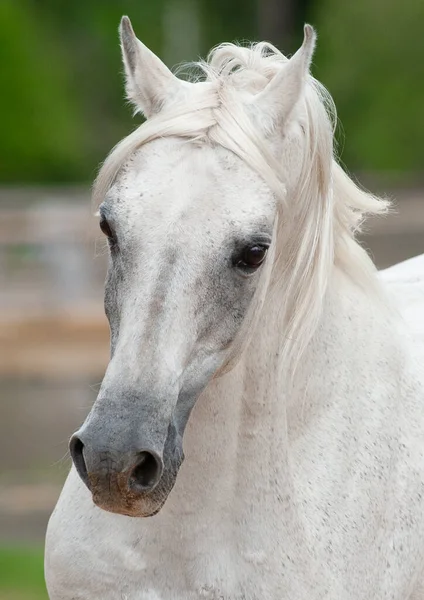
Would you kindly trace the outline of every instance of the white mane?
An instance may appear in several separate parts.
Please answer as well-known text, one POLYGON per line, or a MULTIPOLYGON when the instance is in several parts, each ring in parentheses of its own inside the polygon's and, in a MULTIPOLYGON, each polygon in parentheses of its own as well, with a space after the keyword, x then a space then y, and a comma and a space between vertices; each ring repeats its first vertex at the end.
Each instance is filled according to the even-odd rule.
POLYGON ((211 85, 203 86, 185 103, 181 102, 153 116, 115 147, 104 162, 94 186, 94 202, 100 204, 122 167, 137 148, 151 140, 166 136, 175 136, 220 145, 232 151, 259 173, 280 200, 280 221, 293 224, 291 235, 277 239, 277 259, 279 279, 284 283, 284 291, 281 295, 282 309, 286 322, 285 355, 290 364, 296 364, 314 332, 322 310, 322 304, 333 265, 342 269, 360 285, 372 289, 377 285, 372 262, 355 240, 355 236, 367 214, 378 214, 387 211, 388 203, 360 190, 344 172, 334 158, 334 125, 336 121, 336 110, 331 97, 324 87, 309 74, 304 93, 307 118, 305 130, 305 150, 299 188, 294 197, 287 198, 284 185, 280 178, 281 165, 271 153, 265 137, 244 109, 242 100, 250 99, 264 88, 288 59, 269 43, 258 43, 246 48, 228 43, 216 47, 209 55, 207 61, 195 64, 202 75, 201 79, 211 85))

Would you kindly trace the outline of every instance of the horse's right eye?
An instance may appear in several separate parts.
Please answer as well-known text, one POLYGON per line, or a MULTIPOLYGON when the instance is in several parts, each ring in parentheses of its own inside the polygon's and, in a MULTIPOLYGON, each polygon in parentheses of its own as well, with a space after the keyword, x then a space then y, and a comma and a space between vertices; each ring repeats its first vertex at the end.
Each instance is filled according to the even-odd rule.
POLYGON ((114 234, 106 218, 102 217, 99 223, 100 228, 103 233, 110 239, 114 239, 114 234))

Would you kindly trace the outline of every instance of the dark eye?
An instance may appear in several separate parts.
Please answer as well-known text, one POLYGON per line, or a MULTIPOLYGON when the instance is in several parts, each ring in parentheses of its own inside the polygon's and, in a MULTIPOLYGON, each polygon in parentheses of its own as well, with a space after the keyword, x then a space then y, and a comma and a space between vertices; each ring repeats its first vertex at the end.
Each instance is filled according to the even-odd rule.
POLYGON ((106 218, 102 217, 101 218, 99 224, 101 230, 110 240, 114 240, 115 238, 114 234, 106 218))
POLYGON ((256 244, 258 245, 246 246, 238 256, 235 262, 235 266, 239 268, 243 269, 247 271, 251 271, 257 269, 265 260, 268 248, 267 246, 256 244))

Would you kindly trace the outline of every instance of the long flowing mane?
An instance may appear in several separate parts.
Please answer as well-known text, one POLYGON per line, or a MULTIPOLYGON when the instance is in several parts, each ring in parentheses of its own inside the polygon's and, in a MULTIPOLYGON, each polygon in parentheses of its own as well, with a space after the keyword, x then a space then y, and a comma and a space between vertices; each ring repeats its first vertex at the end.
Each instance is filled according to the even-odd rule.
POLYGON ((336 120, 336 111, 331 96, 321 84, 309 75, 305 86, 304 97, 307 118, 305 124, 305 148, 299 186, 294 197, 288 198, 281 177, 282 166, 271 152, 264 134, 245 110, 246 100, 252 100, 280 70, 287 58, 269 43, 259 43, 246 47, 226 43, 215 48, 204 62, 189 66, 192 81, 202 80, 211 85, 201 86, 188 102, 176 104, 149 119, 115 147, 102 166, 94 186, 94 203, 100 203, 131 154, 147 142, 165 136, 176 136, 223 146, 236 154, 260 174, 280 200, 279 222, 291 225, 291 235, 277 238, 277 258, 279 279, 284 282, 284 291, 281 295, 282 311, 285 318, 285 355, 290 363, 297 363, 313 334, 322 311, 322 306, 332 268, 335 264, 360 285, 372 289, 377 286, 373 263, 354 238, 367 214, 381 214, 387 210, 389 204, 359 189, 338 164, 334 152, 334 131, 336 120))

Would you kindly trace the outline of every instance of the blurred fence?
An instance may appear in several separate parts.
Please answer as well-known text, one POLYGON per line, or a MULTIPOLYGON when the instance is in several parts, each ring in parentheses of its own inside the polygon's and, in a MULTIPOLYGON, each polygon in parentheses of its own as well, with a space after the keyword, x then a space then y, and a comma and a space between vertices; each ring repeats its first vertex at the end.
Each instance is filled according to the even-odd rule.
MULTIPOLYGON (((53 506, 69 464, 65 459, 69 434, 82 422, 94 399, 108 359, 108 327, 103 312, 103 284, 106 267, 105 243, 98 229, 97 219, 92 215, 88 190, 79 188, 57 189, 0 189, 0 357, 0 542, 43 538, 47 518, 53 506)), ((398 201, 398 214, 374 220, 363 240, 380 268, 384 267, 424 251, 424 190, 394 191, 398 201)))
POLYGON ((103 311, 103 284, 106 267, 106 257, 104 243, 91 210, 88 189, 5 189, 0 191, 0 340, 0 542, 38 541, 43 538, 47 519, 68 469, 67 446, 69 435, 84 419, 94 399, 108 359, 108 327, 103 311))

